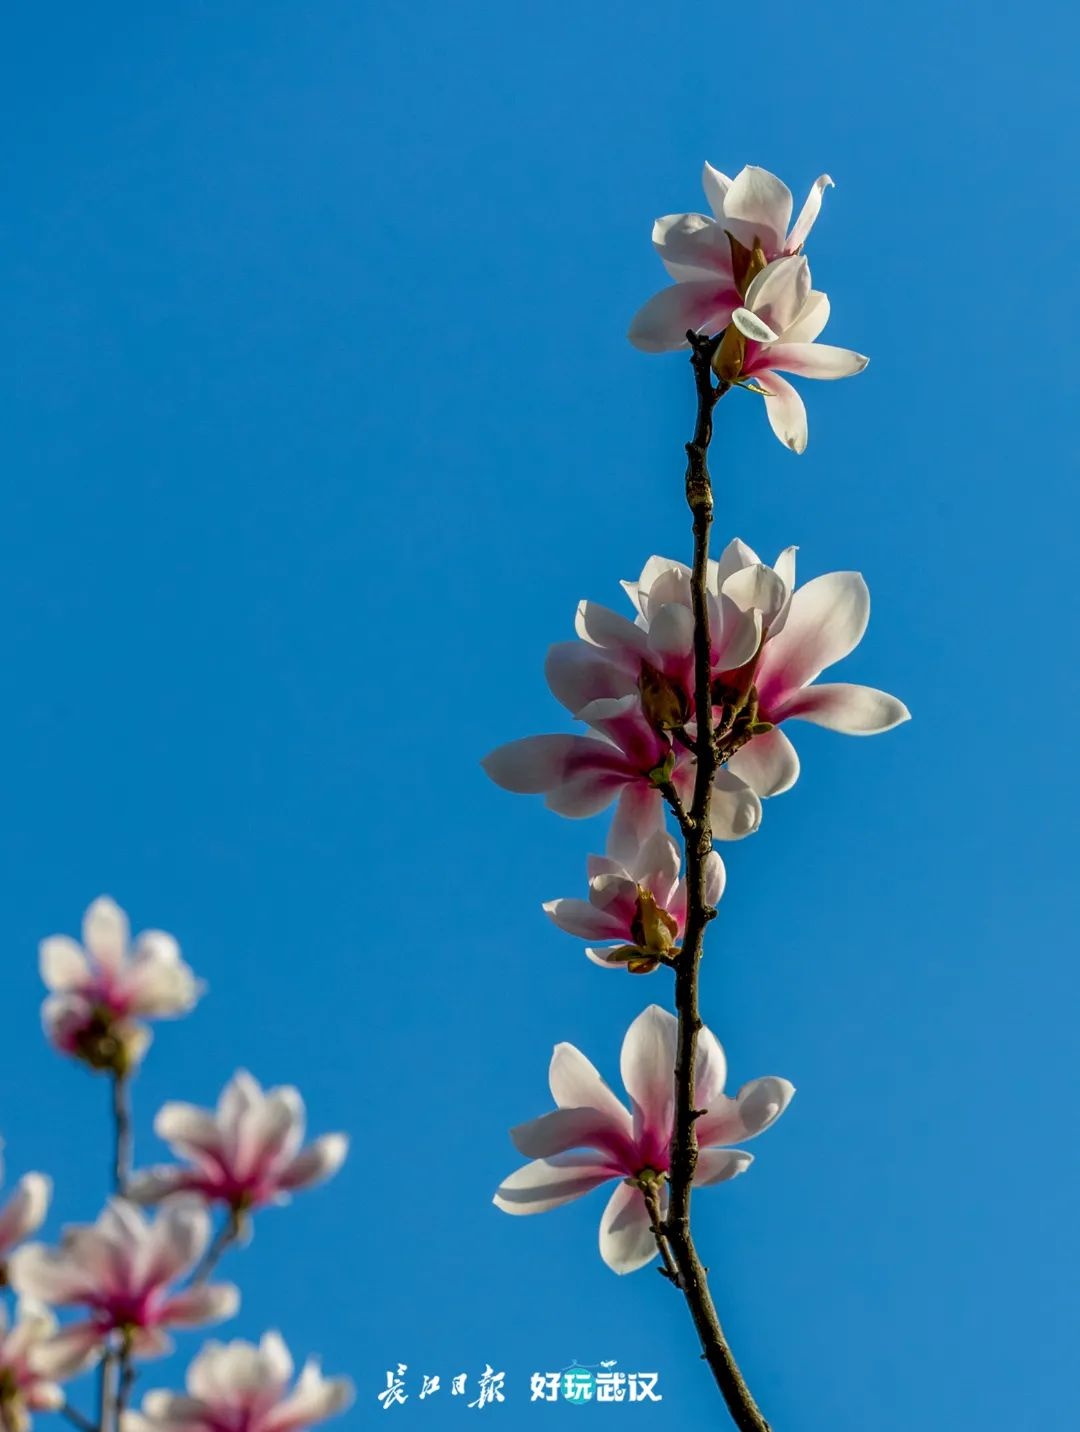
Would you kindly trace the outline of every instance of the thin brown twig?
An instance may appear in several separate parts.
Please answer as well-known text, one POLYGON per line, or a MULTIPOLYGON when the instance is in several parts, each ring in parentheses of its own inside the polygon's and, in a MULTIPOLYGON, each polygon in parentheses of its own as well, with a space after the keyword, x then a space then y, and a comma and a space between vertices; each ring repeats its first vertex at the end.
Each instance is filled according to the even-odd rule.
POLYGON ((695 781, 687 827, 683 824, 688 898, 685 931, 675 977, 675 999, 678 1022, 675 1075, 676 1104, 669 1173, 669 1206, 661 1228, 678 1270, 679 1282, 699 1336, 703 1353, 739 1432, 769 1432, 769 1426, 757 1406, 741 1374, 722 1330, 690 1226, 691 1193, 698 1155, 695 1123, 702 1111, 695 1108, 695 1070, 698 1034, 702 1027, 699 1006, 699 970, 707 925, 716 913, 706 899, 706 871, 712 847, 711 790, 720 759, 714 741, 710 636, 707 597, 707 569, 714 497, 706 458, 713 433, 713 407, 729 388, 728 383, 713 384, 711 363, 717 341, 688 333, 697 398, 697 416, 693 437, 687 445, 686 497, 692 516, 694 544, 691 591, 694 618, 695 756, 695 781))
POLYGON ((129 1075, 115 1072, 112 1077, 112 1103, 115 1135, 113 1176, 114 1190, 120 1197, 126 1194, 132 1169, 133 1145, 129 1075))
POLYGON ((242 1216, 236 1209, 231 1209, 227 1217, 220 1226, 212 1242, 192 1275, 191 1286, 199 1286, 207 1281, 227 1250, 239 1237, 242 1225, 242 1216))
POLYGON ((69 1403, 65 1402, 59 1410, 61 1415, 82 1432, 97 1432, 97 1425, 90 1419, 69 1403))
POLYGON ((667 1237, 664 1231, 658 1191, 655 1185, 641 1186, 641 1192, 650 1217, 650 1230, 654 1237, 663 1265, 659 1271, 676 1287, 680 1286, 679 1272, 674 1260, 667 1237))

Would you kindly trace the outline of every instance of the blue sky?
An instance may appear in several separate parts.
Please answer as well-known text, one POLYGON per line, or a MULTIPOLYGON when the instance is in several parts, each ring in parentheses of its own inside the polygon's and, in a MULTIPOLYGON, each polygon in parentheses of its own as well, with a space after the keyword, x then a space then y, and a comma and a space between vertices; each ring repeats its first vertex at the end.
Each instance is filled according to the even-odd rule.
MULTIPOLYGON (((727 856, 729 883, 703 974, 704 1015, 728 1048, 733 1081, 782 1073, 800 1092, 744 1179, 697 1199, 699 1235, 723 1318, 752 1387, 777 1429, 1035 1428, 1058 1423, 1074 1389, 1077 1150, 1070 1131, 1075 1010, 1076 660, 1075 190, 1061 164, 1076 147, 1075 18, 1062 4, 984 8, 778 5, 734 14, 712 5, 314 4, 25 7, 8 22, 0 424, 5 493, 2 526, 5 984, 1 1116, 9 1176, 46 1167, 59 1184, 49 1229, 95 1214, 105 1185, 105 1087, 49 1054, 38 1032, 35 945, 107 890, 144 926, 173 930, 212 993, 185 1025, 163 1028, 136 1092, 140 1158, 156 1157, 150 1118, 165 1097, 210 1101, 237 1064, 305 1091, 314 1130, 349 1129, 353 1158, 336 1182, 261 1220, 252 1248, 229 1265, 246 1293, 237 1333, 272 1327, 356 1379, 360 1400, 342 1428, 387 1415, 438 1428, 476 1415, 445 1395, 383 1414, 374 1398, 393 1363, 433 1374, 506 1370, 510 1401, 483 1414, 511 1428, 579 1413, 527 1407, 528 1373, 603 1359, 660 1372, 664 1405, 599 1415, 666 1428, 719 1413, 682 1304, 652 1271, 617 1280, 595 1254, 601 1195, 539 1219, 508 1219, 490 1206, 492 1188, 518 1162, 505 1129, 546 1109, 549 1047, 569 1038, 615 1079, 621 1033, 645 1001, 669 1001, 668 980, 607 978, 541 915, 541 900, 577 892, 603 823, 573 824, 486 784, 477 761, 496 742, 567 724, 542 683, 546 645, 569 635, 578 597, 611 602, 650 552, 689 553, 679 483, 692 402, 684 361, 638 355, 623 340, 629 316, 663 279, 648 238, 655 214, 700 207, 699 167, 764 163, 802 193, 823 169, 837 179, 812 242, 815 280, 834 300, 829 338, 873 355, 857 382, 807 385, 811 446, 797 459, 772 439, 758 400, 738 392, 721 407, 715 462, 720 540, 737 533, 768 555, 797 542, 803 576, 857 566, 875 602, 868 637, 841 674, 901 694, 916 719, 872 742, 799 727, 802 779, 727 856)), ((150 1372, 149 1386, 180 1378, 184 1357, 150 1372)))

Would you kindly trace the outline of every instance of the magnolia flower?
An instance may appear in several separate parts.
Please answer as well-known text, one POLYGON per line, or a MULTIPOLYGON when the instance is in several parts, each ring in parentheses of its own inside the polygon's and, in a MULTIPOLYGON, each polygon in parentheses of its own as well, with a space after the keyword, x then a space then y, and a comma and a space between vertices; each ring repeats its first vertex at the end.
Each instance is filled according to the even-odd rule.
POLYGON ((175 938, 158 930, 141 933, 129 951, 129 929, 126 915, 110 898, 102 897, 92 902, 83 919, 83 946, 66 936, 51 936, 40 944, 41 976, 51 992, 42 1010, 46 1033, 56 1048, 98 1069, 123 1074, 140 1061, 152 1037, 139 1020, 177 1017, 193 1009, 201 987, 182 958, 175 938))
POLYGON ((159 1389, 145 1394, 141 1412, 126 1412, 121 1424, 122 1432, 300 1432, 344 1410, 353 1401, 353 1386, 347 1378, 323 1379, 318 1362, 309 1359, 292 1391, 293 1361, 279 1333, 266 1333, 258 1345, 239 1340, 224 1344, 210 1341, 190 1365, 186 1379, 187 1397, 159 1389))
POLYGON ((0 1426, 7 1432, 24 1432, 30 1425, 29 1414, 35 1411, 56 1411, 64 1405, 64 1394, 54 1379, 64 1374, 58 1370, 50 1346, 57 1327, 56 1320, 47 1310, 24 1300, 19 1306, 16 1322, 10 1326, 7 1308, 0 1302, 0 1426))
POLYGON ((712 363, 720 379, 756 389, 765 397, 766 414, 777 437, 797 454, 805 450, 808 435, 805 405, 795 388, 778 374, 785 372, 812 379, 836 379, 862 372, 869 359, 849 349, 815 342, 828 320, 830 308, 826 294, 812 289, 808 261, 801 256, 783 258, 769 264, 750 282, 743 305, 736 308, 712 363))
MULTIPOLYGON (((644 820, 637 828, 627 828, 626 822, 613 822, 605 856, 590 856, 588 862, 589 899, 550 900, 543 908, 557 926, 568 933, 590 940, 616 940, 621 943, 607 948, 586 948, 588 958, 605 968, 625 967, 631 973, 652 973, 662 958, 677 954, 686 921, 687 893, 685 882, 680 876, 680 847, 665 828, 660 794, 652 791, 644 820)), ((706 903, 714 906, 722 896, 726 875, 721 856, 713 850, 706 858, 706 903)))
POLYGON ((135 1356, 154 1358, 171 1350, 168 1327, 192 1327, 233 1316, 239 1305, 238 1289, 229 1284, 196 1284, 177 1292, 171 1287, 197 1264, 210 1238, 210 1218, 205 1209, 193 1202, 171 1204, 151 1221, 127 1200, 113 1199, 94 1224, 66 1228, 59 1247, 28 1243, 10 1259, 10 1282, 20 1295, 63 1307, 86 1307, 88 1319, 65 1326, 53 1341, 54 1354, 73 1369, 90 1365, 102 1354, 114 1333, 122 1333, 135 1356))
MULTIPOLYGON (((785 548, 771 568, 737 538, 707 568, 715 729, 723 733, 724 772, 734 797, 738 787, 762 799, 789 790, 800 774, 797 752, 780 725, 790 719, 803 719, 850 734, 867 735, 885 731, 910 718, 905 704, 874 688, 845 684, 813 684, 823 669, 850 653, 861 639, 869 619, 869 593, 862 576, 853 572, 825 574, 795 591, 795 547, 785 548)), ((677 710, 687 730, 695 730, 690 569, 676 560, 653 556, 646 563, 639 580, 622 584, 636 612, 633 620, 588 601, 579 605, 576 625, 580 640, 551 647, 546 672, 554 694, 570 708, 596 700, 631 700, 638 691, 651 711, 677 710)))
MULTIPOLYGON (((510 1131, 517 1150, 533 1160, 506 1179, 496 1192, 494 1203, 509 1214, 537 1214, 570 1201, 611 1180, 620 1180, 603 1213, 600 1228, 600 1256, 617 1273, 629 1273, 649 1263, 657 1253, 644 1189, 665 1208, 674 1118, 677 1020, 655 1004, 634 1019, 622 1043, 621 1074, 633 1108, 629 1113, 581 1051, 566 1043, 555 1046, 548 1077, 556 1110, 510 1131)), ((725 1147, 757 1135, 779 1118, 795 1091, 787 1080, 767 1076, 744 1085, 732 1099, 723 1094, 727 1065, 721 1044, 703 1027, 698 1034, 694 1107, 705 1111, 695 1123, 700 1149, 694 1183, 704 1187, 742 1174, 753 1160, 749 1153, 725 1147)))
MULTIPOLYGON (((12 1194, 0 1208, 0 1285, 2 1285, 6 1257, 15 1246, 38 1229, 44 1220, 51 1200, 52 1182, 48 1176, 38 1172, 30 1172, 21 1177, 12 1194)), ((3 1175, 3 1165, 0 1157, 0 1180, 3 1175)))
POLYGON ((726 328, 745 291, 745 279, 756 249, 759 264, 799 252, 817 218, 825 188, 834 182, 824 174, 815 183, 793 228, 788 232, 793 206, 792 192, 775 176, 759 167, 747 166, 732 180, 706 163, 703 175, 705 194, 715 217, 692 213, 670 215, 655 221, 652 241, 675 284, 657 294, 634 316, 629 333, 630 342, 642 350, 656 352, 686 347, 688 330, 712 334, 726 328))
POLYGON ((305 1127, 305 1108, 298 1090, 285 1086, 264 1091, 250 1074, 239 1070, 223 1090, 215 1113, 186 1103, 170 1102, 162 1107, 155 1118, 155 1131, 188 1166, 161 1166, 136 1174, 130 1183, 130 1196, 140 1203, 152 1203, 175 1194, 195 1194, 207 1200, 225 1203, 238 1215, 272 1202, 287 1201, 288 1194, 327 1179, 340 1168, 349 1147, 345 1134, 326 1134, 302 1149, 305 1127))

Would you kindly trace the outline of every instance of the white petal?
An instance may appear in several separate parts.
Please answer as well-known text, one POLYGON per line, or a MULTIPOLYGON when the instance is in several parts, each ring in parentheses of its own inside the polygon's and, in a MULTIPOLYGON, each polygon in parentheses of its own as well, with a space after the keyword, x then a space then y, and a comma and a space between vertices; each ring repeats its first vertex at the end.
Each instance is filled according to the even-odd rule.
POLYGON ((85 913, 83 921, 83 944, 98 963, 104 967, 115 970, 121 966, 127 949, 129 934, 127 915, 114 901, 107 897, 100 897, 92 903, 85 913))
POLYGON ((294 1190, 305 1188, 326 1180, 339 1170, 347 1156, 349 1145, 348 1137, 340 1132, 321 1136, 315 1140, 289 1163, 279 1176, 278 1182, 283 1189, 294 1190))
POLYGON ((529 1159, 544 1159, 576 1149, 590 1148, 601 1156, 593 1162, 602 1162, 626 1141, 628 1132, 625 1111, 620 1108, 618 1118, 613 1120, 605 1113, 591 1107, 561 1108, 510 1129, 510 1138, 519 1152, 529 1159))
POLYGON ((599 1245, 602 1259, 615 1273, 622 1274, 633 1272, 651 1262, 658 1252, 648 1210, 640 1190, 623 1181, 614 1191, 605 1208, 600 1224, 599 1245))
POLYGON ((785 334, 784 341, 775 344, 769 349, 768 360, 771 368, 806 378, 832 380, 854 375, 864 370, 870 360, 865 356, 842 347, 811 342, 790 342, 785 334))
POLYGON ((573 1045, 565 1042, 555 1046, 549 1068, 549 1088, 558 1107, 564 1109, 587 1107, 600 1111, 613 1123, 629 1134, 631 1127, 630 1115, 588 1058, 573 1045))
POLYGON ((240 1303, 240 1292, 235 1285, 222 1283, 189 1287, 169 1298, 163 1306, 163 1320, 166 1325, 181 1327, 193 1327, 230 1318, 237 1313, 240 1303))
POLYGON ((741 612, 760 611, 765 625, 770 625, 787 599, 788 590, 780 576, 770 567, 762 563, 746 567, 726 579, 721 592, 736 604, 741 612))
POLYGON ((745 297, 745 305, 778 334, 783 335, 798 319, 809 299, 811 291, 811 278, 808 264, 803 256, 780 258, 771 263, 751 282, 745 297))
POLYGON ((788 236, 786 246, 789 252, 794 252, 803 245, 819 214, 825 188, 834 186, 831 176, 824 174, 817 179, 812 187, 796 222, 788 236))
POLYGON ((59 993, 77 991, 84 987, 92 977, 83 948, 75 941, 65 936, 53 936, 42 941, 39 948, 39 966, 42 980, 49 989, 59 993))
POLYGON ((758 670, 757 685, 763 718, 771 720, 773 707, 800 688, 815 680, 822 670, 846 657, 861 641, 869 619, 870 603, 868 588, 861 575, 855 572, 835 572, 816 577, 794 593, 784 629, 766 644, 758 670))
POLYGON ((754 342, 771 345, 779 340, 779 334, 747 307, 739 307, 732 312, 732 322, 738 331, 754 342))
POLYGON ((830 315, 830 304, 827 295, 821 291, 811 290, 802 308, 783 336, 784 343, 812 342, 820 335, 827 323, 830 315))
POLYGON ((714 780, 711 805, 713 833, 716 840, 731 840, 740 839, 755 832, 760 826, 762 811, 760 798, 747 784, 726 768, 720 768, 714 780))
POLYGON ((728 325, 733 308, 739 303, 739 296, 734 287, 719 279, 715 281, 693 281, 677 283, 657 293, 634 316, 628 334, 629 341, 640 350, 648 352, 671 351, 688 346, 686 336, 688 331, 715 333, 728 325))
POLYGON ((609 856, 627 869, 637 856, 641 848, 656 831, 665 829, 664 801, 657 789, 642 782, 626 786, 619 798, 609 831, 606 848, 609 856))
POLYGON ((679 603, 668 603, 661 606, 651 619, 648 637, 649 651, 662 671, 668 669, 667 663, 673 660, 677 663, 681 660, 685 660, 693 649, 694 617, 690 608, 679 603))
POLYGON ((632 693, 635 688, 635 677, 610 654, 581 640, 556 643, 549 649, 545 664, 545 675, 552 693, 574 715, 591 702, 598 699, 619 698, 632 693))
POLYGON ((723 222, 741 243, 749 247, 757 238, 771 255, 783 250, 793 207, 793 198, 787 186, 773 174, 757 166, 746 166, 735 178, 723 199, 723 222))
POLYGON ((723 218, 725 197, 731 186, 732 180, 707 162, 703 166, 702 183, 706 198, 717 219, 723 218))
POLYGON ((720 278, 728 286, 732 286, 731 255, 730 244, 722 227, 709 217, 694 212, 669 215, 657 220, 653 227, 652 240, 670 275, 677 280, 701 281, 720 278))
POLYGON ((794 1086, 787 1080, 773 1076, 767 1076, 744 1084, 733 1099, 722 1097, 711 1102, 705 1116, 698 1121, 697 1132, 701 1146, 738 1143, 752 1138, 772 1125, 784 1112, 795 1092, 794 1086))
POLYGON ((699 1151, 694 1180, 695 1186, 707 1186, 732 1179, 745 1172, 753 1161, 753 1155, 739 1149, 703 1149, 699 1151))
POLYGON ((832 730, 853 735, 869 735, 885 732, 910 719, 910 712, 904 703, 888 693, 865 686, 843 683, 810 685, 797 692, 783 704, 783 719, 802 719, 832 730))
POLYGON ((584 1195, 613 1177, 610 1168, 594 1154, 568 1154, 532 1162, 515 1171, 499 1187, 493 1199, 496 1206, 506 1212, 517 1215, 534 1214, 552 1209, 584 1195))
POLYGON ((695 1107, 707 1108, 722 1096, 727 1076, 726 1055, 720 1042, 708 1027, 703 1026, 698 1034, 695 1067, 695 1107))
POLYGON ((766 390, 767 395, 764 400, 766 415, 773 430, 783 444, 799 455, 805 451, 808 438, 806 411, 803 401, 793 386, 778 374, 770 371, 761 371, 753 373, 753 381, 766 390))
POLYGON ((351 1405, 355 1396, 353 1384, 346 1378, 322 1379, 316 1363, 310 1362, 305 1367, 294 1392, 269 1412, 260 1426, 261 1432, 299 1432, 343 1411, 351 1405))
POLYGON ((713 590, 719 593, 727 579, 734 573, 748 566, 758 564, 761 560, 755 551, 740 539, 734 537, 725 548, 716 561, 716 584, 713 590))
POLYGON ((646 634, 630 620, 598 603, 583 600, 578 605, 575 616, 575 631, 581 639, 595 646, 621 655, 625 659, 633 654, 642 655, 647 651, 646 634))
POLYGON ((795 748, 782 730, 778 726, 771 731, 754 737, 727 761, 727 767, 763 799, 786 792, 796 783, 800 769, 800 762, 795 748))
POLYGON ((623 922, 585 900, 571 898, 544 902, 543 910, 557 926, 568 934, 588 940, 605 940, 621 938, 624 934, 623 922))
POLYGON ((52 1182, 48 1176, 37 1172, 24 1175, 19 1181, 14 1192, 0 1211, 0 1259, 11 1248, 37 1230, 45 1219, 52 1195, 52 1182))
POLYGON ((719 903, 726 886, 726 869, 719 853, 714 850, 709 852, 705 864, 705 897, 708 904, 714 906, 719 903))
POLYGON ((580 750, 581 737, 571 735, 529 736, 499 747, 480 762, 490 778, 502 788, 516 793, 533 794, 546 792, 566 779, 568 761, 580 750))

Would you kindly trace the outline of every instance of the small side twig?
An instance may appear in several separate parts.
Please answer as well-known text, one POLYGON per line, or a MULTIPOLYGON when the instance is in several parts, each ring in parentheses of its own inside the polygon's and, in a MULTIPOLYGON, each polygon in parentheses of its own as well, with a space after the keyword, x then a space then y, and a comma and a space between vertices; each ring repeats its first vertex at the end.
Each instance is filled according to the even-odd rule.
POLYGON ((641 1189, 644 1201, 650 1217, 650 1229, 656 1242, 663 1266, 659 1270, 677 1289, 680 1285, 679 1272, 663 1229, 663 1223, 658 1194, 656 1187, 651 1185, 641 1189))
POLYGON ((97 1432, 97 1425, 90 1419, 69 1403, 65 1402, 59 1410, 62 1416, 81 1432, 97 1432))
POLYGON ((112 1103, 115 1134, 113 1180, 114 1190, 120 1197, 126 1194, 132 1169, 133 1157, 133 1145, 129 1075, 115 1072, 112 1077, 112 1103))
POLYGON ((242 1214, 235 1209, 231 1209, 228 1215, 219 1227, 213 1240, 193 1273, 191 1280, 191 1286, 199 1286, 207 1281, 230 1246, 239 1238, 242 1227, 242 1214))

